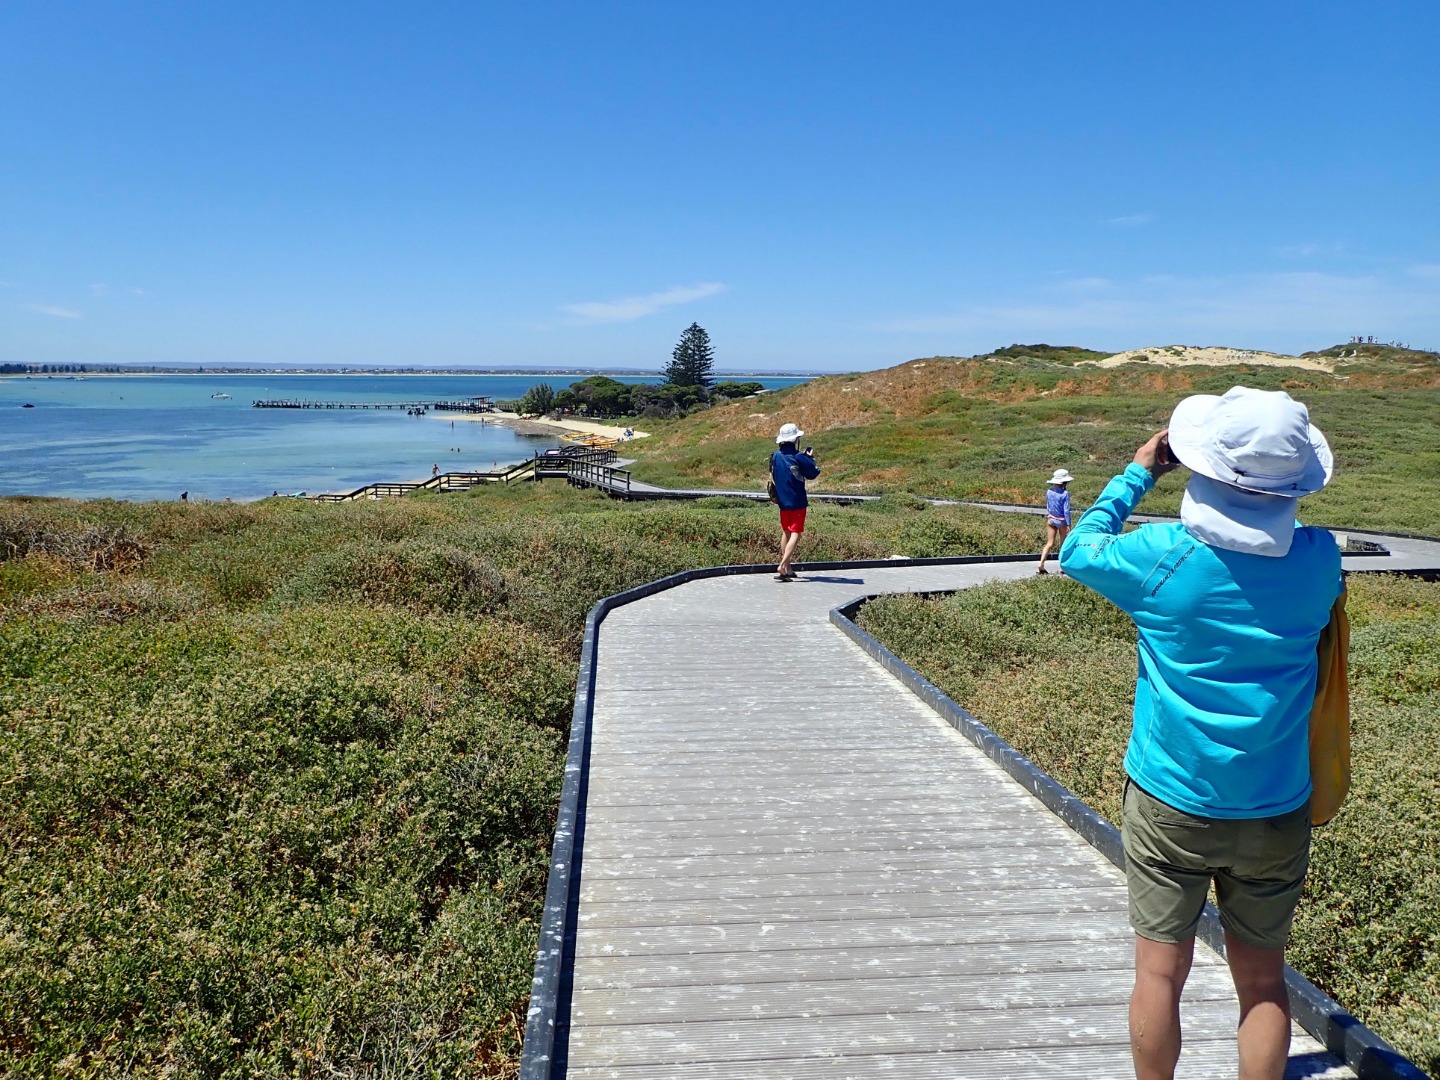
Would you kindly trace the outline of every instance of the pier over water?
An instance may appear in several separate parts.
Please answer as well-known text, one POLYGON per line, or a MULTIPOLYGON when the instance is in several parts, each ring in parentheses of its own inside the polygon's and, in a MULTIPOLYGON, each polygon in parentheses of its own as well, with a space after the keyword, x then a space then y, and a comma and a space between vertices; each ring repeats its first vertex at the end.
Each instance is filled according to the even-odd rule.
POLYGON ((442 411, 472 413, 488 413, 494 411, 494 403, 489 397, 478 396, 462 400, 432 401, 365 402, 330 401, 306 399, 276 399, 254 400, 251 407, 273 409, 360 410, 379 410, 402 409, 414 411, 442 411))

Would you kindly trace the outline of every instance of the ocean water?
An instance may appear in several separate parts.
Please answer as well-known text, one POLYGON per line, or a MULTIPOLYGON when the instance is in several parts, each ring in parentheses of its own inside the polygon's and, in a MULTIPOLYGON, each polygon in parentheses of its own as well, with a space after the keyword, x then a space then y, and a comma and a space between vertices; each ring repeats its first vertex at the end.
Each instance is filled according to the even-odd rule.
MULTIPOLYGON (((408 417, 404 409, 326 411, 252 408, 253 400, 282 398, 357 402, 455 400, 482 395, 498 401, 521 397, 534 383, 547 382, 558 390, 581 376, 465 375, 212 375, 41 376, 0 378, 0 493, 133 500, 189 498, 248 500, 278 494, 348 491, 372 482, 428 479, 434 465, 442 471, 482 470, 522 460, 557 441, 552 437, 522 436, 509 429, 440 412, 408 417)), ((755 377, 770 389, 792 385, 805 379, 755 377)), ((625 382, 657 381, 626 377, 625 382)))

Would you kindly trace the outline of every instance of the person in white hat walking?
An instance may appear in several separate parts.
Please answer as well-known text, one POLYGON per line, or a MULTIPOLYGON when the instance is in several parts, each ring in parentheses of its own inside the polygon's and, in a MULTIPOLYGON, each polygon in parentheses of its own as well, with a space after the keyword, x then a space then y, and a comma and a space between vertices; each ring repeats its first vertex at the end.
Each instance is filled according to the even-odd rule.
POLYGON ((1063 542, 1071 526, 1070 498, 1067 485, 1074 479, 1063 467, 1054 471, 1046 491, 1046 539, 1039 558, 1037 574, 1044 575, 1048 573, 1045 565, 1051 550, 1063 542))
POLYGON ((794 423, 785 423, 776 436, 777 447, 770 460, 771 477, 775 500, 779 507, 781 527, 780 559, 777 566, 776 581, 792 581, 796 576, 792 569, 792 560, 804 530, 808 504, 805 481, 818 477, 820 470, 814 458, 812 446, 798 450, 798 441, 805 434, 794 423))
POLYGON ((1309 722, 1317 684, 1317 644, 1343 588, 1339 547, 1329 531, 1296 523, 1296 500, 1327 485, 1334 469, 1330 448, 1303 405, 1282 392, 1236 387, 1222 396, 1196 395, 1180 401, 1166 429, 1148 440, 1078 521, 1060 551, 1064 572, 1100 593, 1130 615, 1136 625, 1139 660, 1122 816, 1130 917, 1135 934, 1136 977, 1130 1003, 1130 1036, 1136 1075, 1143 1080, 1173 1078, 1181 1047, 1179 1000, 1191 966, 1196 928, 1213 881, 1226 939, 1227 957, 1239 1000, 1239 1075, 1242 1080, 1280 1080, 1285 1070, 1291 1026, 1283 956, 1308 864, 1310 820, 1309 722), (1153 523, 1124 534, 1124 523, 1156 479, 1183 463, 1190 471, 1179 523, 1153 523))

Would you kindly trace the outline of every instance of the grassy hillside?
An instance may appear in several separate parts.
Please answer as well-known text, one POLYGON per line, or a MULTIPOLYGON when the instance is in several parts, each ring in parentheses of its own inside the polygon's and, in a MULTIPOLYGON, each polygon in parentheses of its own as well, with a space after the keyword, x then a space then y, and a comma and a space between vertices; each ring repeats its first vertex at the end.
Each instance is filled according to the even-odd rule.
MULTIPOLYGON (((1440 1076, 1440 798, 1440 584, 1352 574, 1349 607, 1352 619, 1351 685, 1354 735, 1352 792, 1336 820, 1316 833, 1311 866, 1288 957, 1292 964, 1431 1073, 1440 1076)), ((910 664, 1118 826, 1135 670, 1134 630, 1125 616, 1091 591, 1063 578, 975 588, 940 601, 898 597, 875 600, 862 609, 862 624, 910 664)))
MULTIPOLYGON (((916 494, 1039 504, 1049 472, 1062 465, 1077 477, 1071 489, 1079 506, 1087 504, 1149 434, 1165 424, 1176 401, 1189 393, 1222 393, 1236 383, 1286 391, 1306 402, 1335 451, 1338 467, 1333 487, 1305 501, 1305 518, 1316 523, 1435 532, 1433 508, 1440 500, 1440 365, 1431 354, 1415 354, 1415 363, 1370 359, 1338 363, 1336 373, 1272 367, 1163 368, 1141 365, 1102 370, 1029 357, 918 360, 876 372, 825 377, 786 391, 721 406, 679 421, 654 423, 659 438, 633 444, 637 477, 662 484, 759 487, 776 428, 784 421, 797 422, 815 447, 823 469, 818 491, 908 491, 916 494)), ((1157 512, 1177 510, 1184 481, 1177 473, 1163 480, 1146 504, 1157 512)))
MULTIPOLYGON (((336 1077, 513 1075, 526 1003, 584 615, 598 598, 683 568, 774 559, 773 509, 746 503, 621 505, 556 484, 340 506, 277 499, 249 505, 0 500, 0 1075, 21 1077, 82 1076, 336 1077)), ((805 556, 827 559, 1034 549, 1035 523, 976 511, 932 510, 901 499, 862 509, 816 508, 805 556)))

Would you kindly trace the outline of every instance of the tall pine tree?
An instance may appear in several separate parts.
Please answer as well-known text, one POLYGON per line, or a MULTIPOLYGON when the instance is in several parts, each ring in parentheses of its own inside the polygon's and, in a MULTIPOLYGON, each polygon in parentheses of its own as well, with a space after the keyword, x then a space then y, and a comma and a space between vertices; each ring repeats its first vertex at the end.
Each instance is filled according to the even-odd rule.
POLYGON ((672 360, 664 372, 667 383, 676 386, 691 386, 706 388, 710 384, 714 358, 714 351, 707 333, 698 323, 693 323, 683 333, 672 354, 672 360))

